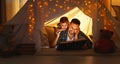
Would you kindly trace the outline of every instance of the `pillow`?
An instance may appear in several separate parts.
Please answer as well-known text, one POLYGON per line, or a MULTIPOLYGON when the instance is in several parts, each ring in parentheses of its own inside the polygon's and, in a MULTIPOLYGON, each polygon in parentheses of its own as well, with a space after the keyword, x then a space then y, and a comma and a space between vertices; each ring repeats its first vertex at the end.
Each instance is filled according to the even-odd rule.
POLYGON ((44 26, 40 32, 41 36, 42 44, 41 44, 43 48, 49 48, 49 43, 48 38, 47 34, 48 35, 45 29, 45 28, 44 26))
POLYGON ((51 47, 53 47, 53 42, 55 37, 54 34, 54 27, 46 26, 45 27, 47 34, 49 45, 51 47))

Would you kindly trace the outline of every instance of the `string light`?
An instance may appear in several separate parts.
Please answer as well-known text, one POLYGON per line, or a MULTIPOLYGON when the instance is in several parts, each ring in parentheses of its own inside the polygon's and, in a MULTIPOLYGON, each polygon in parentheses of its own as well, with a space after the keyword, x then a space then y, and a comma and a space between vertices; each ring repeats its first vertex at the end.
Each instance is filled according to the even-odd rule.
MULTIPOLYGON (((107 13, 105 13, 107 9, 105 7, 101 7, 104 6, 100 4, 103 3, 103 0, 101 0, 98 2, 93 2, 89 0, 79 1, 81 0, 62 0, 64 1, 58 0, 39 0, 38 3, 37 3, 41 13, 42 13, 42 16, 46 18, 51 17, 49 16, 55 13, 59 10, 64 11, 70 11, 73 7, 77 6, 81 7, 80 8, 84 13, 89 15, 93 13, 92 11, 94 11, 96 6, 97 9, 98 7, 99 13, 98 11, 99 17, 98 15, 99 19, 98 17, 97 21, 103 21, 100 19, 107 15, 104 15, 107 13)), ((29 17, 30 23, 32 25, 28 26, 31 27, 30 30, 31 32, 32 28, 32 27, 30 26, 35 24, 33 24, 35 20, 35 18, 33 21, 34 15, 33 11, 32 7, 33 9, 33 4, 30 4, 29 6, 29 10, 28 8, 30 15, 29 17)), ((34 1, 36 0, 32 0, 34 1)))
POLYGON ((61 8, 63 8, 63 6, 58 6, 61 8))
POLYGON ((35 2, 35 0, 32 1, 35 2))
MULTIPOLYGON (((28 27, 29 29, 28 28, 29 35, 31 35, 33 31, 34 27, 35 20, 33 10, 33 3, 31 4, 29 4, 28 11, 29 15, 28 19, 30 20, 29 23, 28 27)), ((35 2, 35 0, 32 1, 35 2)))
POLYGON ((57 3, 60 1, 56 0, 56 4, 57 3))
POLYGON ((64 3, 65 4, 66 4, 65 0, 64 3))
POLYGON ((42 5, 39 5, 40 8, 42 8, 42 5))
POLYGON ((56 9, 53 9, 53 12, 56 12, 56 9))
POLYGON ((47 6, 48 6, 48 2, 44 2, 44 5, 47 6))
POLYGON ((55 4, 56 8, 58 5, 59 4, 55 4))

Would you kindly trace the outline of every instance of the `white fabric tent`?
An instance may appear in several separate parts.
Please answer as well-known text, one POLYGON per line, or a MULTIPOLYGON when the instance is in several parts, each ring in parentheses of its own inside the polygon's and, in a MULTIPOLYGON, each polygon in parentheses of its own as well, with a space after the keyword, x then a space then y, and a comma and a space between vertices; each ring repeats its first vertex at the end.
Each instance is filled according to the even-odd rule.
POLYGON ((92 35, 92 18, 91 18, 83 13, 78 7, 76 7, 74 8, 68 12, 63 15, 59 16, 61 17, 56 18, 51 21, 52 20, 45 22, 44 26, 56 27, 57 25, 57 23, 59 23, 60 18, 64 16, 68 17, 71 22, 72 18, 76 18, 80 20, 81 23, 80 28, 86 35, 92 35))
MULTIPOLYGON (((41 49, 41 45, 43 42, 42 36, 40 36, 44 34, 41 32, 43 25, 44 27, 44 22, 46 22, 50 20, 50 22, 58 21, 57 18, 59 18, 64 14, 68 12, 76 7, 78 7, 77 9, 80 11, 84 12, 84 14, 85 14, 91 18, 92 18, 91 27, 92 31, 90 30, 91 31, 93 36, 93 40, 94 42, 98 39, 99 35, 99 30, 103 28, 108 29, 113 31, 115 35, 114 36, 113 40, 114 40, 116 45, 119 47, 120 45, 120 29, 119 31, 120 23, 116 20, 115 20, 107 9, 104 5, 103 1, 101 0, 69 0, 64 0, 64 2, 61 0, 32 0, 28 0, 24 6, 20 10, 10 21, 5 24, 8 25, 15 25, 15 26, 13 34, 14 34, 12 39, 17 43, 35 43, 37 51, 39 51, 41 49)), ((77 15, 75 16, 74 17, 74 13, 72 17, 70 17, 70 20, 75 17, 75 18, 78 18, 77 15)), ((75 12, 79 16, 80 13, 75 12)), ((51 24, 50 24, 47 26, 51 26, 51 24)), ((66 15, 69 16, 69 15, 70 14, 66 15)), ((80 16, 81 17, 85 15, 80 16)), ((79 19, 82 21, 83 21, 83 20, 79 19)), ((85 20, 87 19, 83 19, 85 20)), ((90 20, 91 22, 91 19, 90 20)), ((85 22, 87 21, 84 21, 85 22)))

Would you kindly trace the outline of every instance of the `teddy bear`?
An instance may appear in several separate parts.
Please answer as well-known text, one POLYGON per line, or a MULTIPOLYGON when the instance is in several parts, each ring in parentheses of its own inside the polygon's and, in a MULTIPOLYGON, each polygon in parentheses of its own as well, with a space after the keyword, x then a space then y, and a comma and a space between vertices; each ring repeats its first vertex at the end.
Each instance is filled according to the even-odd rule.
POLYGON ((103 29, 100 30, 100 35, 99 39, 95 42, 94 49, 95 52, 100 53, 111 53, 115 52, 115 49, 116 47, 112 39, 111 39, 113 35, 113 32, 109 30, 103 29))

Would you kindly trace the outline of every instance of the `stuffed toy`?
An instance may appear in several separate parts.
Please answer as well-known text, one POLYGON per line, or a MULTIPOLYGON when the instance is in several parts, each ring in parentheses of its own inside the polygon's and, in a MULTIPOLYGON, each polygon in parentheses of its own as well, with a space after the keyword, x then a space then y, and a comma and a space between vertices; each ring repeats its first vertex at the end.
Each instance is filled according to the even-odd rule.
POLYGON ((114 40, 111 40, 113 33, 113 32, 109 30, 101 29, 100 31, 100 35, 99 39, 95 42, 94 49, 95 52, 100 53, 111 53, 115 52, 115 47, 116 47, 113 41, 114 40))

